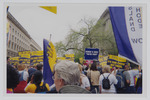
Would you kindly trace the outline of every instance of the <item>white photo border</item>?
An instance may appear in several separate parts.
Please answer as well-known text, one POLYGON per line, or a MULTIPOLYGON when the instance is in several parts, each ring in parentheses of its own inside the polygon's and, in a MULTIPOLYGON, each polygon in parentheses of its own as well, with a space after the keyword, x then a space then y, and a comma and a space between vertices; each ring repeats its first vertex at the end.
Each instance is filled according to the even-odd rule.
POLYGON ((112 99, 130 99, 134 100, 135 99, 146 100, 150 99, 150 96, 148 95, 150 90, 150 85, 149 87, 150 81, 149 79, 148 81, 148 76, 150 76, 149 69, 150 71, 148 60, 150 55, 148 51, 150 50, 148 43, 150 43, 150 40, 147 38, 150 37, 150 36, 148 33, 150 33, 150 29, 148 29, 150 26, 149 27, 150 22, 148 18, 150 18, 149 11, 148 11, 150 8, 150 2, 147 0, 127 0, 123 2, 124 1, 118 0, 111 0, 113 1, 106 0, 104 3, 104 0, 10 0, 2 0, 4 1, 0 1, 0 12, 2 12, 2 14, 0 16, 0 24, 1 22, 0 29, 0 54, 1 52, 0 63, 1 67, 0 74, 1 78, 0 79, 0 97, 2 100, 15 99, 13 100, 20 99, 35 99, 39 100, 44 99, 68 99, 74 100, 79 99, 107 99, 105 100, 112 99), (84 94, 41 94, 6 94, 6 66, 6 48, 7 48, 5 44, 6 44, 6 34, 3 33, 6 33, 6 7, 9 5, 39 5, 48 5, 48 3, 52 3, 52 5, 59 4, 59 3, 63 4, 67 3, 70 4, 79 4, 96 3, 100 3, 113 6, 120 6, 125 5, 123 6, 136 5, 142 5, 143 11, 143 33, 147 33, 146 34, 143 34, 143 91, 144 89, 143 94, 119 94, 112 94, 114 95, 108 94, 84 94))

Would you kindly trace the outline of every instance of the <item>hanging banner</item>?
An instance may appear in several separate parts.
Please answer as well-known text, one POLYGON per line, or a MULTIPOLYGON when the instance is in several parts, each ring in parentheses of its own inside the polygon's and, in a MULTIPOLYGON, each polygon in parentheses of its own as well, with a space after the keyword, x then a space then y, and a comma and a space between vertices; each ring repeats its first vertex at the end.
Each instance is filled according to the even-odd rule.
POLYGON ((11 34, 10 27, 9 29, 10 24, 11 23, 7 22, 7 33, 6 31, 7 37, 7 46, 10 41, 11 34))
POLYGON ((85 52, 84 56, 85 58, 83 59, 88 60, 98 60, 99 53, 99 49, 95 48, 85 48, 85 52))
POLYGON ((113 30, 115 37, 118 49, 119 55, 120 56, 121 56, 136 64, 142 65, 142 39, 143 41, 142 35, 142 31, 143 27, 142 22, 142 8, 140 7, 135 7, 129 6, 131 7, 109 7, 110 16, 113 29, 113 30))

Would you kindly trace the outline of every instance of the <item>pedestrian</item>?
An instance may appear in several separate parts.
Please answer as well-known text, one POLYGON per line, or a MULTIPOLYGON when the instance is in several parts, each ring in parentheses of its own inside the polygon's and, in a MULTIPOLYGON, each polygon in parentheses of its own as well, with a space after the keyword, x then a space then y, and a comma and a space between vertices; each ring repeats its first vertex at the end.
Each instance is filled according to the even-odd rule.
POLYGON ((112 93, 112 94, 116 93, 116 89, 114 85, 118 83, 116 82, 118 82, 116 78, 115 73, 113 74, 111 74, 110 66, 109 65, 105 65, 107 66, 104 66, 102 70, 103 72, 104 73, 100 75, 99 81, 99 85, 100 93, 105 93, 109 94, 112 93))
POLYGON ((28 84, 31 80, 31 78, 33 74, 37 69, 36 69, 32 67, 31 66, 28 70, 29 77, 27 82, 28 84))
POLYGON ((34 72, 31 78, 31 80, 25 88, 25 92, 28 93, 41 93, 45 92, 50 91, 49 85, 47 83, 43 83, 42 80, 42 78, 43 76, 41 71, 38 70, 34 72))
POLYGON ((140 75, 138 74, 142 71, 141 70, 140 66, 138 67, 139 66, 133 63, 130 63, 131 69, 129 70, 128 71, 130 75, 130 84, 127 90, 127 93, 136 93, 135 82, 135 78, 134 80, 135 76, 140 75))
POLYGON ((91 64, 90 70, 88 70, 87 75, 89 79, 91 82, 91 90, 89 90, 93 93, 98 93, 99 91, 99 81, 100 73, 97 68, 97 64, 96 63, 92 63, 94 64, 91 64))
POLYGON ((19 83, 19 74, 17 70, 11 66, 12 65, 7 64, 7 93, 13 93, 13 89, 16 88, 19 83))
MULTIPOLYGON (((119 82, 115 85, 117 93, 126 93, 127 89, 130 84, 130 74, 128 72, 129 69, 128 64, 125 64, 124 69, 118 68, 117 67, 116 73, 116 77, 118 81, 119 82)), ((114 73, 114 72, 115 71, 111 72, 114 73)))
POLYGON ((82 65, 78 64, 78 66, 80 70, 80 85, 81 87, 90 91, 90 84, 89 80, 86 75, 85 76, 82 72, 82 65))
POLYGON ((78 64, 74 63, 76 62, 65 60, 61 60, 61 61, 55 64, 54 75, 54 77, 53 77, 57 92, 60 93, 91 93, 88 90, 84 89, 79 86, 80 80, 80 72, 78 66, 78 64))
POLYGON ((24 88, 26 87, 28 78, 29 76, 28 72, 24 69, 26 69, 26 65, 22 64, 20 64, 17 66, 19 73, 20 77, 19 78, 19 83, 15 89, 14 88, 14 93, 25 93, 24 88))

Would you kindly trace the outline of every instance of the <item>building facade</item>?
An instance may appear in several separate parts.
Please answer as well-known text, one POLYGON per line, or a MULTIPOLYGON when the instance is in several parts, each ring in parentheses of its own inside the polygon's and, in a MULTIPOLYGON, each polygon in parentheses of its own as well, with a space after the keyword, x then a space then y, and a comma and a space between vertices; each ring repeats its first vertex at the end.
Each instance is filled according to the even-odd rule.
POLYGON ((97 24, 95 26, 99 25, 98 26, 96 30, 97 31, 96 33, 100 34, 101 41, 95 45, 97 45, 97 46, 100 50, 100 55, 103 55, 114 54, 114 55, 118 53, 117 49, 117 45, 116 44, 114 35, 111 22, 110 15, 108 7, 102 14, 97 22, 97 24))
POLYGON ((9 24, 8 25, 7 41, 7 56, 15 57, 18 56, 18 52, 21 51, 40 51, 41 49, 41 48, 31 37, 28 33, 22 26, 11 14, 11 13, 8 12, 7 15, 7 20, 9 24))

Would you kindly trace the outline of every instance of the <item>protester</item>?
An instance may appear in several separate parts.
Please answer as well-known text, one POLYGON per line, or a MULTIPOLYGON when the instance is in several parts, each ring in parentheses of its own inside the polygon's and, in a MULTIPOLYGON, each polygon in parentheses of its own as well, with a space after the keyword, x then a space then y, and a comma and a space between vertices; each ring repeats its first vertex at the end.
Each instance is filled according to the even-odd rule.
POLYGON ((42 72, 43 74, 43 64, 37 64, 36 67, 36 69, 42 72))
POLYGON ((49 85, 46 83, 41 82, 42 80, 42 76, 43 76, 41 72, 42 71, 36 70, 38 71, 35 71, 31 78, 31 80, 25 88, 25 92, 30 93, 42 93, 48 91, 50 91, 49 85))
POLYGON ((137 80, 135 88, 136 88, 136 93, 140 93, 141 95, 142 91, 142 71, 139 75, 138 79, 137 80))
POLYGON ((114 85, 117 84, 118 81, 117 80, 114 74, 111 74, 110 66, 109 65, 105 65, 107 66, 104 66, 103 70, 102 68, 103 74, 100 75, 99 81, 99 85, 100 93, 116 93, 116 90, 114 85))
MULTIPOLYGON (((118 81, 119 82, 115 85, 117 93, 124 93, 128 92, 126 91, 128 87, 130 84, 130 76, 128 72, 129 69, 128 64, 125 64, 124 69, 118 68, 117 67, 116 73, 116 77, 118 81)), ((114 73, 114 72, 115 71, 111 72, 114 73)))
POLYGON ((132 63, 130 64, 132 69, 131 69, 128 71, 130 75, 130 85, 127 90, 127 93, 136 93, 135 83, 134 79, 137 74, 138 76, 140 71, 141 73, 141 69, 139 65, 139 68, 138 65, 132 63), (138 68, 138 69, 137 70, 137 68, 138 68))
POLYGON ((90 91, 95 93, 96 91, 96 93, 99 92, 99 81, 100 73, 97 69, 96 61, 95 63, 94 61, 92 65, 91 65, 90 69, 87 73, 87 75, 89 78, 91 82, 91 90, 90 91))
POLYGON ((10 64, 10 57, 7 57, 7 64, 10 64))
POLYGON ((7 64, 7 93, 13 93, 13 89, 16 88, 19 83, 19 75, 18 71, 11 66, 12 65, 7 64))
POLYGON ((28 84, 31 80, 31 78, 33 74, 37 69, 30 67, 28 70, 29 77, 27 82, 28 84))
POLYGON ((80 70, 80 85, 81 87, 90 91, 90 83, 87 77, 87 76, 82 73, 82 65, 78 64, 78 66, 80 70))
POLYGON ((14 88, 14 93, 25 93, 24 88, 26 87, 28 78, 29 76, 28 72, 26 70, 26 65, 22 64, 20 64, 17 66, 19 73, 20 77, 19 78, 19 83, 15 89, 14 88))
POLYGON ((91 93, 88 90, 84 89, 79 86, 80 76, 80 72, 78 66, 79 65, 71 61, 63 60, 55 64, 54 76, 53 80, 54 78, 54 84, 55 82, 56 89, 58 93, 91 93))

